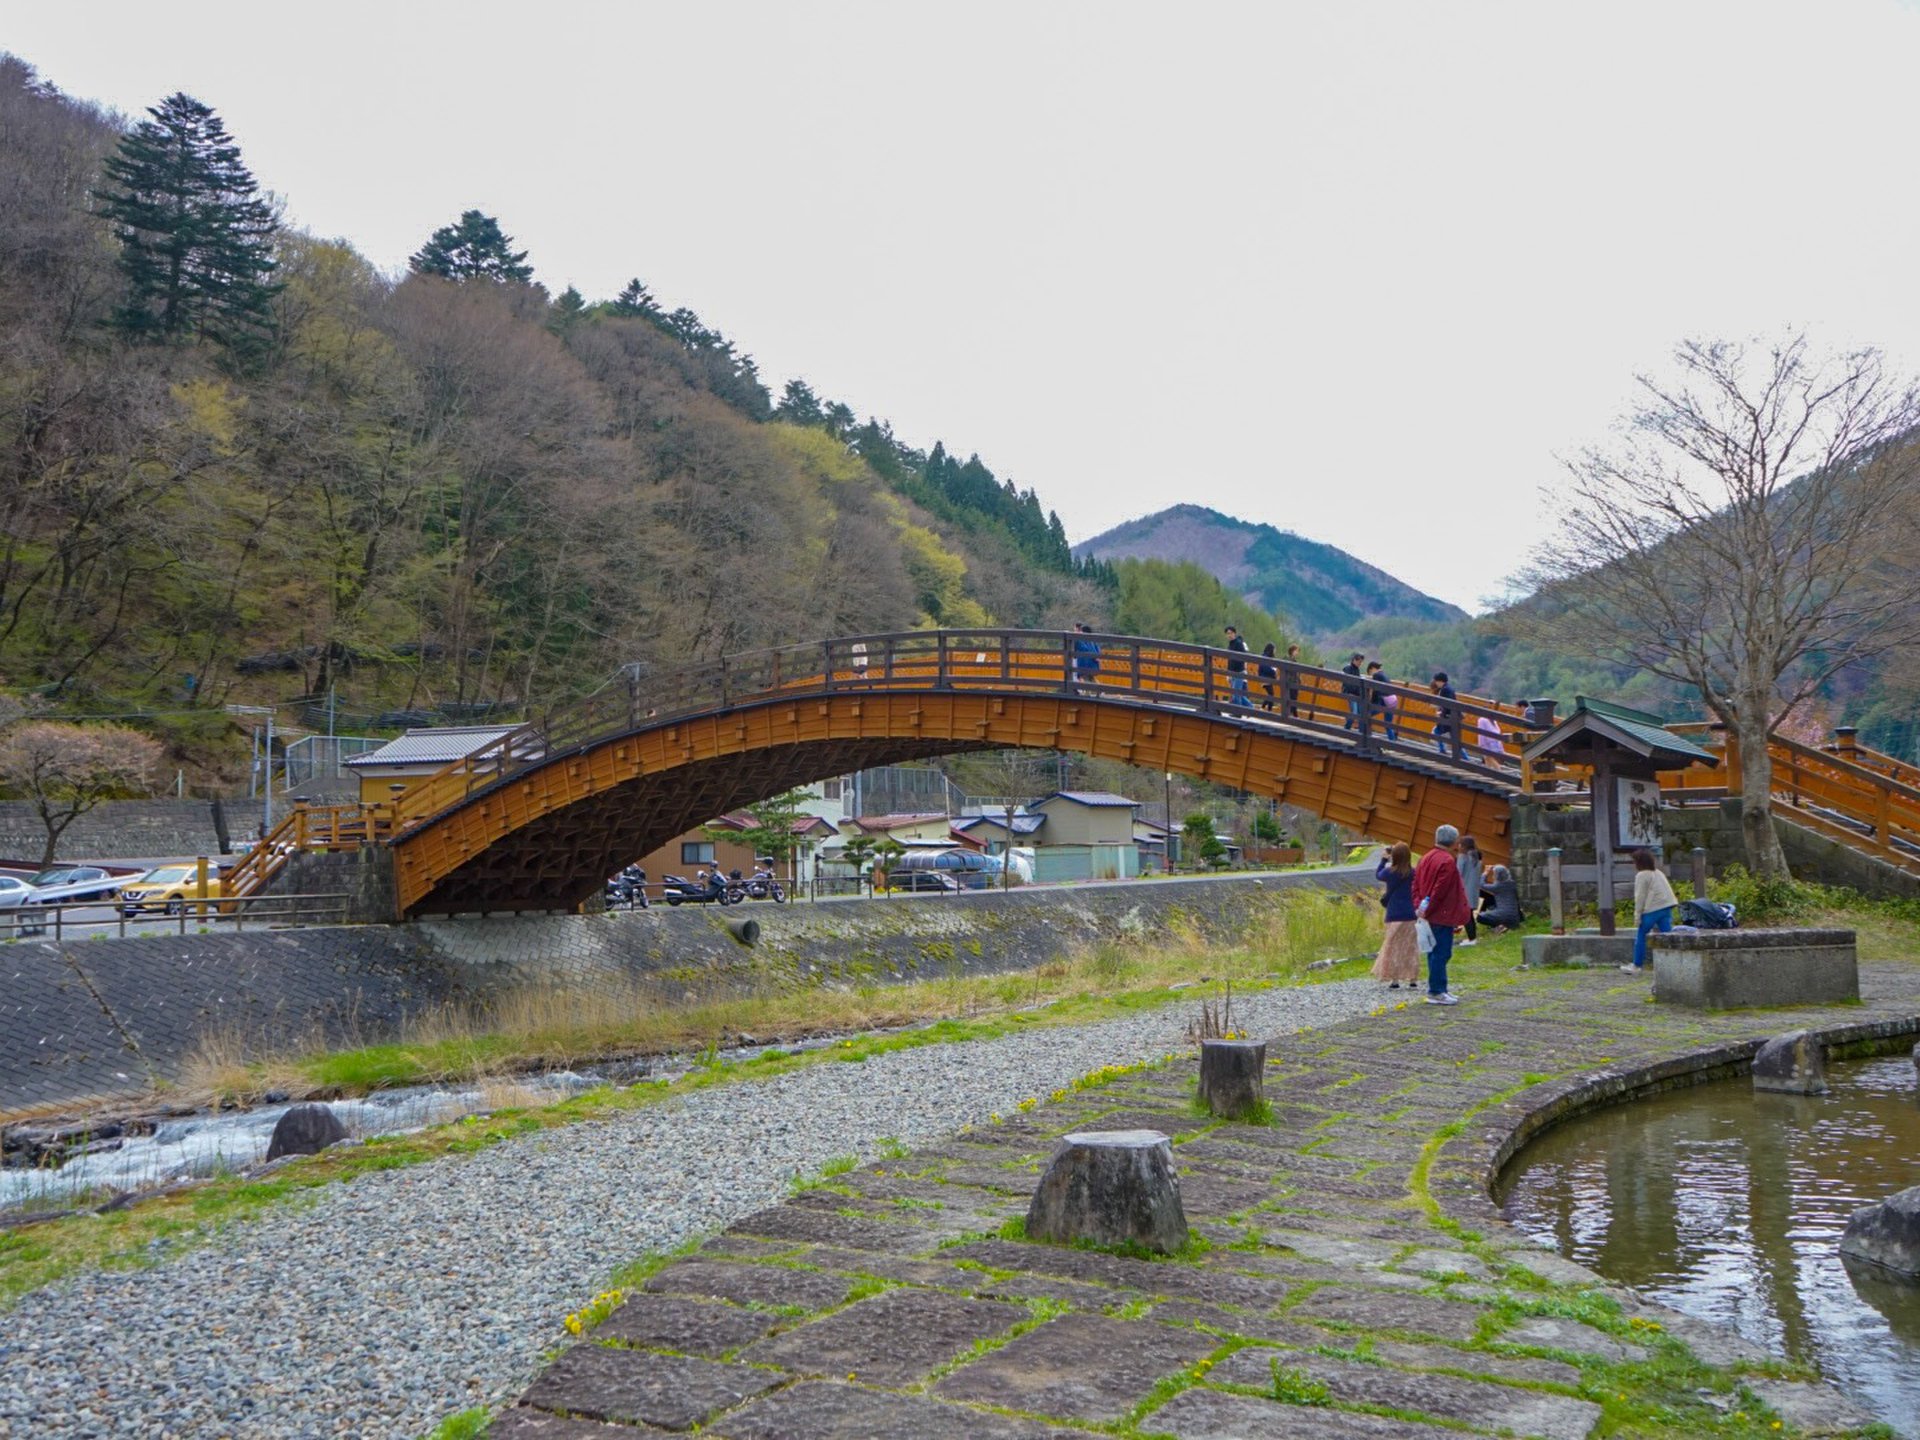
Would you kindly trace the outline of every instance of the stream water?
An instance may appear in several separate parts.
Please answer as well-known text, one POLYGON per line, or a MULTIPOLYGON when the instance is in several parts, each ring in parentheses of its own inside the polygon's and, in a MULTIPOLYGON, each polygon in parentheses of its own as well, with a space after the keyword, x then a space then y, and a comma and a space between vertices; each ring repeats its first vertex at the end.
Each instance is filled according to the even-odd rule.
POLYGON ((1559 1127, 1528 1146, 1502 1180, 1501 1202, 1508 1221, 1577 1262, 1687 1314, 1727 1323, 1773 1352, 1811 1363, 1902 1435, 1920 1440, 1920 1285, 1902 1284, 1843 1265, 1836 1246, 1853 1209, 1920 1182, 1920 1095, 1914 1063, 1905 1055, 1833 1067, 1827 1097, 1756 1094, 1746 1079, 1672 1092, 1601 1110, 1559 1127))
MULTIPOLYGON (((289 1105, 276 1105, 247 1110, 200 1114, 159 1121, 152 1133, 109 1142, 96 1153, 77 1155, 55 1168, 0 1168, 0 1213, 21 1208, 45 1210, 103 1198, 107 1192, 145 1191, 178 1181, 244 1170, 263 1161, 275 1126, 289 1105)), ((366 1097, 329 1102, 352 1138, 405 1133, 507 1105, 551 1102, 603 1082, 596 1076, 560 1071, 515 1080, 511 1094, 496 1086, 442 1088, 422 1086, 379 1091, 366 1097)))

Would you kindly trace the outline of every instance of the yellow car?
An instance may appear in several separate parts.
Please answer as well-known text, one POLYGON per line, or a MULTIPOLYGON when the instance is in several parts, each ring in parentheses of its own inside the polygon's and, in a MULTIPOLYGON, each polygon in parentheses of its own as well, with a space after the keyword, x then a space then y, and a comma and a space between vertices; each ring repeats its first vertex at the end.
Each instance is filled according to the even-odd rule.
MULTIPOLYGON (((119 889, 119 905, 124 915, 131 917, 144 913, 162 912, 169 915, 182 915, 199 899, 198 868, 193 864, 174 864, 155 868, 137 880, 119 889)), ((209 901, 218 901, 222 895, 222 883, 217 871, 209 866, 206 897, 209 901)), ((231 912, 233 905, 217 907, 223 913, 231 912)))

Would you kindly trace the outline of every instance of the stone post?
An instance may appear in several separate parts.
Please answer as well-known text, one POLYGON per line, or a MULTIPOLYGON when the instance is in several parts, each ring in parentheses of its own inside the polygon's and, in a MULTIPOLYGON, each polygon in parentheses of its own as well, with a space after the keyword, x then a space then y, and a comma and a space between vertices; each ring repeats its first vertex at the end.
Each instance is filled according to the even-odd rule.
POLYGON ((1188 1231, 1167 1135, 1148 1130, 1073 1133, 1063 1138, 1033 1196, 1026 1221, 1028 1239, 1070 1244, 1082 1240, 1108 1247, 1136 1245, 1159 1253, 1175 1253, 1187 1243, 1188 1231))
POLYGON ((1203 1040, 1200 1049, 1199 1096, 1211 1114, 1230 1119, 1240 1119, 1259 1110, 1264 1105, 1264 1071, 1266 1060, 1266 1044, 1254 1041, 1203 1040))

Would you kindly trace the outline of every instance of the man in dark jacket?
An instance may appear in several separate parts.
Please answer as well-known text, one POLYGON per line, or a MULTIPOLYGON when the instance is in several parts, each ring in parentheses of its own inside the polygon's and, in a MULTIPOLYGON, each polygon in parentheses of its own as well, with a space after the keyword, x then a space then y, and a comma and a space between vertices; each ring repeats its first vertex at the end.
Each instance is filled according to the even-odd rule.
POLYGON ((1343 727, 1348 730, 1357 730, 1360 726, 1364 692, 1361 667, 1365 657, 1361 652, 1354 652, 1347 665, 1343 667, 1342 674, 1353 678, 1342 682, 1342 693, 1347 702, 1348 718, 1343 727))
POLYGON ((1437 671, 1432 678, 1432 692, 1437 698, 1436 709, 1437 713, 1432 733, 1437 748, 1443 753, 1447 752, 1456 727, 1457 711, 1447 703, 1457 698, 1446 671, 1437 671))
POLYGON ((1249 652, 1249 645, 1233 625, 1226 625, 1227 648, 1230 653, 1227 665, 1230 683, 1230 695, 1232 703, 1244 706, 1249 704, 1246 656, 1249 652))
POLYGON ((1433 933, 1433 948, 1428 953, 1428 1004, 1451 1005, 1458 1003, 1448 989, 1448 963, 1451 957, 1454 928, 1465 925, 1470 913, 1458 869, 1456 851, 1460 832, 1452 825, 1440 825, 1435 832, 1435 846, 1424 855, 1414 871, 1413 894, 1417 916, 1426 920, 1433 933))

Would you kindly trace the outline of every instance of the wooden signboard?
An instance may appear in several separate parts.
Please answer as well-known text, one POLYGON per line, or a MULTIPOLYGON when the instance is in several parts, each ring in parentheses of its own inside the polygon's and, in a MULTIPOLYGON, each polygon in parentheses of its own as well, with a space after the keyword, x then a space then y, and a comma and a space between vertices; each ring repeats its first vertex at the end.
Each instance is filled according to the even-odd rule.
POLYGON ((1616 777, 1616 802, 1613 808, 1617 823, 1617 842, 1625 849, 1654 848, 1660 844, 1661 791, 1657 780, 1622 777, 1616 777))

